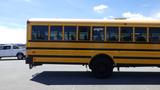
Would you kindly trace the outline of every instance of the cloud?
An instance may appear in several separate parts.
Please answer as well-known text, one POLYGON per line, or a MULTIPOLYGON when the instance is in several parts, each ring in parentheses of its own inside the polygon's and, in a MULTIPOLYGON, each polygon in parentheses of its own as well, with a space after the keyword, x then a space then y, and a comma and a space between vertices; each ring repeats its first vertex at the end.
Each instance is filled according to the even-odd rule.
POLYGON ((112 16, 104 17, 102 18, 105 20, 111 20, 115 18, 115 17, 111 15, 112 16))
POLYGON ((149 20, 160 19, 160 12, 155 13, 149 16, 146 16, 142 14, 138 13, 137 13, 126 12, 122 14, 122 17, 129 19, 142 19, 149 20))
POLYGON ((121 17, 109 16, 102 18, 105 19, 110 19, 121 18, 125 18, 131 20, 160 20, 160 12, 152 13, 151 15, 147 16, 144 15, 140 13, 127 12, 123 12, 125 13, 122 13, 121 17))
POLYGON ((107 5, 99 4, 101 5, 94 6, 93 9, 95 12, 100 13, 104 13, 108 7, 107 5))
POLYGON ((159 12, 155 14, 154 17, 160 19, 160 12, 159 12))
POLYGON ((0 26, 0 44, 13 43, 24 43, 25 45, 26 41, 26 30, 23 28, 16 28, 4 26, 0 26))
POLYGON ((145 19, 150 20, 155 18, 156 17, 145 16, 139 13, 136 13, 126 12, 122 14, 122 17, 129 19, 145 19))

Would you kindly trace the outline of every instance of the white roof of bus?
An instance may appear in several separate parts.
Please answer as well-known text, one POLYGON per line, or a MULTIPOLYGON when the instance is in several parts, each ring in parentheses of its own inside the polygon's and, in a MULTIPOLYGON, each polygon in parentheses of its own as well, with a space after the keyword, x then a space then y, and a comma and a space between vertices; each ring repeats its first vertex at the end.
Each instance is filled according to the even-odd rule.
POLYGON ((155 19, 151 20, 147 20, 139 19, 140 20, 136 19, 113 19, 111 20, 107 19, 109 20, 105 19, 69 19, 55 18, 34 18, 27 20, 30 22, 86 22, 91 23, 89 22, 94 23, 94 22, 97 23, 153 23, 151 24, 155 23, 160 24, 160 20, 153 20, 155 19))

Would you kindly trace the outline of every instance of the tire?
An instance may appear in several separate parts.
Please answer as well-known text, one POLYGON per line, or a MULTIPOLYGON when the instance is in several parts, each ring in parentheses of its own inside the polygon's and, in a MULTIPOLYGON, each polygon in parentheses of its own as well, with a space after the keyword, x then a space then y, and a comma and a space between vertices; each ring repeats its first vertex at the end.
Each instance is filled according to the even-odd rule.
POLYGON ((113 71, 113 65, 112 61, 107 58, 103 57, 100 57, 93 59, 95 61, 92 61, 92 69, 91 69, 94 76, 94 77, 102 79, 100 78, 107 78, 111 76, 113 71))
POLYGON ((17 57, 18 60, 22 60, 24 57, 25 56, 21 53, 19 53, 18 52, 17 57))
POLYGON ((1 61, 1 56, 0 59, 1 61))

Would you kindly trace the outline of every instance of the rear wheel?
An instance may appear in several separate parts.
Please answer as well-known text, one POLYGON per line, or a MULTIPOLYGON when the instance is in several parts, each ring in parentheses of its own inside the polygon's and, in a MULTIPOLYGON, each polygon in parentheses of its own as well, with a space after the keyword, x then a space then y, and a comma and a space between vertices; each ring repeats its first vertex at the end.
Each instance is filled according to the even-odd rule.
POLYGON ((95 60, 90 63, 92 64, 91 68, 93 75, 97 78, 107 78, 112 75, 113 69, 113 63, 109 58, 103 57, 100 57, 92 59, 95 60))
POLYGON ((25 56, 21 53, 19 53, 18 52, 17 57, 18 60, 22 60, 24 57, 25 56))

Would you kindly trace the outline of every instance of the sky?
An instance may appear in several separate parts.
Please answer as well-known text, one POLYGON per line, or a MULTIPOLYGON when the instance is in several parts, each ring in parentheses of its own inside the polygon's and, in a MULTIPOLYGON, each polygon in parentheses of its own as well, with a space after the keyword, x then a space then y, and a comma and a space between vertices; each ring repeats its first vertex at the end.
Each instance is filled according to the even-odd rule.
POLYGON ((155 19, 160 19, 160 0, 0 0, 0 44, 9 43, 26 43, 26 23, 28 19, 33 18, 58 18, 87 19, 112 19, 117 18, 138 19, 148 19, 146 20, 155 19))

